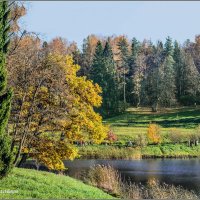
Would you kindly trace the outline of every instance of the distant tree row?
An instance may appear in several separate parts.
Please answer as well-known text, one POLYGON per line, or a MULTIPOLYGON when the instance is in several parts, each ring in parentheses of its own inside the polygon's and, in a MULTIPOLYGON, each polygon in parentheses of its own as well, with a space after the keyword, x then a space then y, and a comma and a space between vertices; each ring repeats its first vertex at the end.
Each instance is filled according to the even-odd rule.
MULTIPOLYGON (((180 105, 195 105, 200 104, 200 46, 200 36, 196 36, 195 42, 191 42, 188 40, 182 45, 168 37, 164 44, 159 40, 155 45, 151 41, 145 40, 141 42, 134 38, 130 41, 124 36, 105 38, 98 38, 95 34, 87 37, 84 41, 82 51, 77 48, 75 42, 68 46, 68 50, 73 55, 75 62, 79 64, 81 68, 79 75, 87 76, 90 79, 99 84, 102 88, 103 103, 101 107, 98 111, 105 117, 114 115, 117 113, 121 112, 129 106, 151 106, 153 111, 157 111, 158 107, 168 107, 180 105)), ((64 40, 58 38, 53 41, 60 42, 64 40)))
POLYGON ((74 62, 82 67, 77 74, 80 76, 85 76, 101 86, 102 90, 102 96, 103 102, 100 108, 95 109, 104 117, 112 116, 124 111, 129 106, 148 106, 152 107, 152 111, 156 112, 158 108, 177 106, 181 105, 185 106, 196 105, 200 104, 200 44, 200 36, 196 36, 194 43, 187 40, 184 44, 180 44, 176 41, 173 41, 169 36, 163 44, 160 40, 155 44, 147 40, 141 42, 134 38, 130 41, 127 37, 123 36, 110 37, 106 38, 101 38, 94 35, 89 35, 83 42, 82 50, 78 48, 75 42, 70 43, 66 40, 62 38, 56 38, 48 43, 44 42, 43 46, 50 52, 58 54, 73 56, 74 62))

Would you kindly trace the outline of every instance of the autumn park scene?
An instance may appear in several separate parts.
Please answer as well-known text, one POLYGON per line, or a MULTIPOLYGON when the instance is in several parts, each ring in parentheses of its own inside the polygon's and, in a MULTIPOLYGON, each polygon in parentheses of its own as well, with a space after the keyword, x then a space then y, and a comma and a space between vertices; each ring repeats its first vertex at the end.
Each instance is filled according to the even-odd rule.
POLYGON ((118 2, 101 1, 97 2, 47 1, 24 2, 20 1, 0 1, 0 199, 200 199, 200 32, 197 21, 200 16, 200 2, 118 2))

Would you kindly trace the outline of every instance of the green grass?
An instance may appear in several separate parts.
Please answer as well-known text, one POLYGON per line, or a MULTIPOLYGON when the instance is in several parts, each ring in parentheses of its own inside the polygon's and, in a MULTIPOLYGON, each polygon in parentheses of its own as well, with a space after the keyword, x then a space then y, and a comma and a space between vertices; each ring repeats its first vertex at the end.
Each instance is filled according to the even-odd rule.
POLYGON ((121 127, 119 126, 138 127, 146 127, 149 123, 150 122, 154 122, 162 126, 163 127, 172 127, 189 128, 193 128, 198 124, 200 123, 200 109, 198 106, 197 108, 185 107, 186 108, 182 108, 164 109, 156 113, 151 112, 149 108, 140 108, 136 109, 132 108, 128 109, 124 114, 113 117, 106 120, 107 123, 112 124, 112 126, 116 126, 121 127))
POLYGON ((69 198, 78 199, 112 199, 113 197, 99 189, 85 184, 82 182, 74 179, 67 176, 61 175, 57 175, 52 173, 33 170, 27 169, 23 169, 15 168, 9 176, 0 181, 0 198, 3 199, 8 198, 17 199, 28 199, 32 198, 47 199, 71 199, 69 198), (14 190, 19 192, 10 194, 4 194, 1 192, 5 190, 14 190))
POLYGON ((200 124, 200 108, 198 107, 196 108, 187 107, 183 108, 165 109, 156 113, 152 113, 149 108, 129 108, 124 114, 113 117, 105 120, 105 123, 110 125, 115 134, 117 135, 119 140, 123 142, 124 141, 133 140, 137 134, 146 134, 149 123, 152 122, 159 124, 161 127, 161 135, 165 136, 171 129, 175 128, 183 133, 187 134, 192 132, 197 125, 200 124))
POLYGON ((130 159, 155 158, 198 158, 196 157, 200 158, 200 145, 198 146, 189 147, 185 144, 162 144, 158 145, 150 145, 142 147, 122 147, 120 148, 116 146, 96 146, 98 145, 81 147, 79 148, 81 157, 79 158, 82 159, 130 159))
POLYGON ((143 157, 141 158, 154 157, 172 157, 176 158, 200 157, 200 145, 193 147, 188 147, 186 143, 178 144, 170 144, 170 141, 167 135, 171 130, 176 129, 176 131, 184 135, 194 132, 194 128, 200 124, 200 108, 183 107, 185 108, 182 108, 165 109, 156 113, 152 113, 149 108, 137 108, 139 109, 130 108, 123 114, 105 120, 104 122, 109 125, 118 138, 118 142, 121 142, 120 148, 113 146, 89 146, 80 148, 80 153, 82 156, 82 158, 119 159, 129 159, 143 157), (128 141, 134 141, 137 135, 142 134, 146 134, 148 126, 150 122, 154 122, 160 125, 161 129, 162 145, 148 145, 140 149, 136 148, 132 148, 128 149, 125 147, 128 141))
POLYGON ((143 158, 153 157, 170 158, 185 158, 196 157, 200 157, 200 146, 198 146, 188 147, 187 145, 183 144, 175 144, 177 145, 169 144, 165 144, 163 145, 155 145, 147 146, 142 148, 141 153, 143 158))

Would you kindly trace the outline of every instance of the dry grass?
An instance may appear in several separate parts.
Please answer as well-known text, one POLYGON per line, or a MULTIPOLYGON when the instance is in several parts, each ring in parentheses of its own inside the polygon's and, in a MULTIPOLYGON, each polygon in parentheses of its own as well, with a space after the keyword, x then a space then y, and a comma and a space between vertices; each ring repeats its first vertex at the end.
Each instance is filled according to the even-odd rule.
POLYGON ((153 179, 150 179, 146 185, 124 182, 121 179, 119 172, 110 166, 98 165, 97 165, 93 167, 81 178, 85 181, 90 184, 106 191, 113 195, 120 197, 124 199, 199 199, 197 195, 192 191, 189 191, 184 189, 180 186, 169 185, 164 183, 160 184, 157 180, 153 179))
POLYGON ((169 185, 164 183, 162 184, 160 184, 157 180, 151 179, 145 186, 143 185, 129 183, 129 184, 126 183, 121 185, 121 195, 123 195, 123 198, 132 199, 199 199, 197 195, 192 191, 189 191, 184 189, 180 186, 169 185))
POLYGON ((86 178, 85 176, 85 181, 91 185, 103 189, 103 190, 113 194, 118 194, 120 189, 120 176, 118 172, 110 166, 98 165, 97 165, 89 169, 86 178))

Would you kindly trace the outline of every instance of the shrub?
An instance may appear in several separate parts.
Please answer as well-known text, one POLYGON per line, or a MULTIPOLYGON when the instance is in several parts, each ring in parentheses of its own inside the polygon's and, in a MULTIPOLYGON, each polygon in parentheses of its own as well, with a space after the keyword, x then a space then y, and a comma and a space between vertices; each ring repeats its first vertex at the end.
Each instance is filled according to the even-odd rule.
POLYGON ((146 146, 148 142, 147 137, 145 134, 140 134, 136 135, 136 136, 134 140, 135 145, 138 146, 142 147, 146 146))
POLYGON ((200 125, 198 125, 195 130, 195 134, 197 135, 198 139, 200 139, 200 125))
POLYGON ((160 127, 159 125, 155 124, 153 124, 153 123, 149 125, 147 132, 147 137, 150 143, 156 144, 161 143, 160 127))
POLYGON ((168 134, 168 137, 171 142, 176 143, 181 143, 186 141, 187 139, 186 135, 184 134, 179 130, 175 128, 173 130, 172 128, 168 134))
POLYGON ((118 140, 116 139, 118 139, 116 134, 113 134, 115 133, 111 130, 109 130, 107 134, 107 136, 105 140, 110 141, 108 142, 112 143, 116 141, 118 140))
POLYGON ((192 133, 188 134, 188 139, 187 137, 189 144, 189 146, 192 146, 192 144, 198 145, 198 143, 200 139, 200 125, 198 125, 194 131, 192 133))
POLYGON ((119 186, 120 180, 120 176, 117 170, 116 170, 110 166, 98 165, 97 165, 89 169, 88 173, 86 177, 86 181, 90 184, 97 187, 112 193, 118 194, 120 189, 120 184, 119 186))

